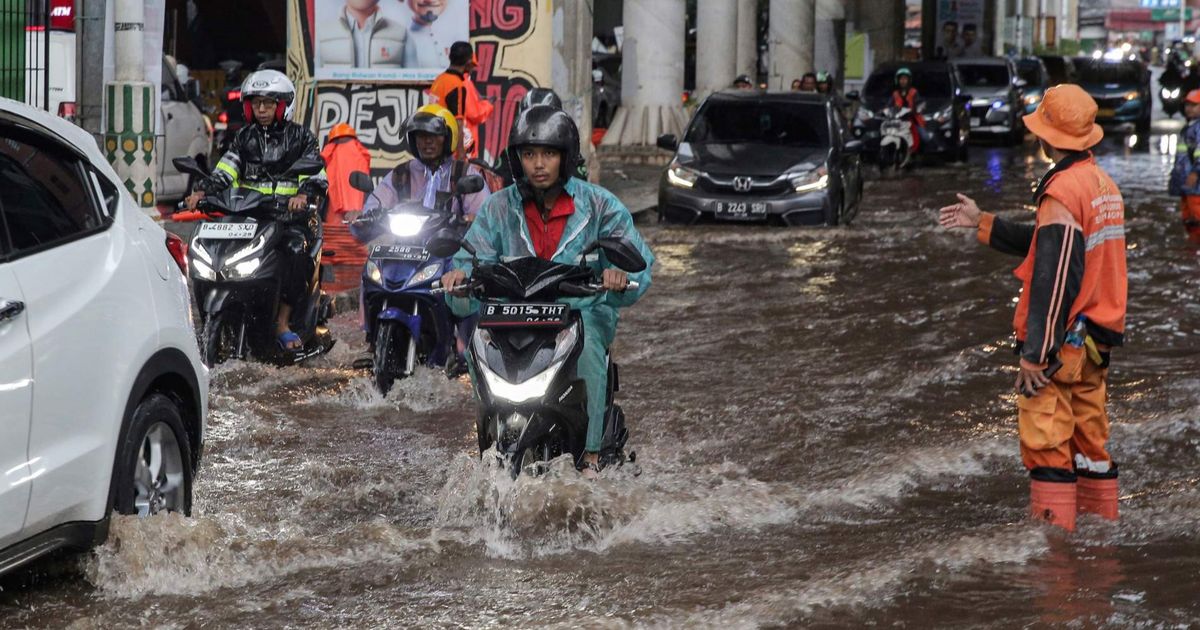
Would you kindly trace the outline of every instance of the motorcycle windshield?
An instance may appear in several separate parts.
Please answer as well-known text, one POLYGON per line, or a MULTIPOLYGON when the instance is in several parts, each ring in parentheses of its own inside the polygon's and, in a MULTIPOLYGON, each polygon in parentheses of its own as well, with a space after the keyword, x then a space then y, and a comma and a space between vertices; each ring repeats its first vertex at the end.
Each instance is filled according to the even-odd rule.
POLYGON ((247 188, 236 187, 228 189, 217 196, 210 197, 206 200, 210 206, 225 213, 232 214, 246 213, 268 205, 275 205, 275 195, 267 195, 255 190, 247 188))
POLYGON ((486 270, 480 269, 484 295, 489 298, 517 300, 533 300, 537 299, 554 300, 564 296, 558 291, 561 282, 589 282, 593 272, 580 266, 554 262, 535 257, 525 257, 494 265, 486 270))

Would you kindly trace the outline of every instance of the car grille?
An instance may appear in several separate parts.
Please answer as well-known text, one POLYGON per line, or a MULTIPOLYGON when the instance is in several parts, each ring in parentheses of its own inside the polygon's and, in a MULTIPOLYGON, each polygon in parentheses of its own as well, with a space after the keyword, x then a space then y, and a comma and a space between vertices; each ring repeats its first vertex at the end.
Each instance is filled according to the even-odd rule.
POLYGON ((700 189, 706 192, 729 194, 764 195, 771 195, 787 193, 789 187, 786 180, 777 182, 774 177, 751 177, 752 187, 749 191, 738 190, 733 186, 732 177, 719 177, 713 178, 705 177, 700 179, 700 189))
POLYGON ((1127 102, 1123 95, 1118 97, 1095 98, 1098 108, 1103 109, 1117 109, 1124 105, 1127 102))

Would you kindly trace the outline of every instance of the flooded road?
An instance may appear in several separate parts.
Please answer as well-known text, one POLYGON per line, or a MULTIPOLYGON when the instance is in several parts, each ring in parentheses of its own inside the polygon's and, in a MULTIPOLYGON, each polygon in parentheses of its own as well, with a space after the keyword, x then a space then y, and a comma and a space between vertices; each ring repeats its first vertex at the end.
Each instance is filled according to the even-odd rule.
POLYGON ((742 227, 642 228, 660 260, 651 293, 624 316, 616 350, 640 473, 612 469, 592 483, 561 467, 543 478, 512 481, 474 456, 473 409, 466 385, 426 371, 380 399, 362 375, 346 368, 362 343, 350 317, 338 319, 339 347, 303 370, 243 364, 224 366, 214 374, 210 431, 192 518, 117 519, 109 542, 88 559, 51 565, 32 585, 10 585, 0 596, 1 627, 733 627, 901 625, 915 627, 1161 627, 1193 624, 1200 616, 1200 472, 1200 268, 1200 256, 1185 244, 1175 204, 1164 192, 1175 139, 1163 134, 1135 151, 1119 139, 1104 141, 1100 160, 1125 193, 1129 231, 1130 304, 1127 347, 1115 353, 1111 377, 1112 451, 1122 470, 1122 518, 1116 525, 1086 516, 1072 535, 1024 521, 1029 486, 1017 453, 1009 327, 1016 288, 1015 260, 979 247, 970 233, 936 228, 936 209, 964 190, 986 209, 1031 218, 1030 191, 1045 167, 1030 149, 974 148, 969 165, 920 168, 902 179, 869 182, 862 212, 849 229, 793 230, 742 227))

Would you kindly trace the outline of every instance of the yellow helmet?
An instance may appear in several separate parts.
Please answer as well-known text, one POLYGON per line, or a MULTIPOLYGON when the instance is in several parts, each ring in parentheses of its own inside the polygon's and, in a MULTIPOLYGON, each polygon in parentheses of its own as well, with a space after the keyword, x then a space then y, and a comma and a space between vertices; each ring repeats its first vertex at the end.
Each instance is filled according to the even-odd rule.
POLYGON ((436 104, 428 104, 419 108, 408 121, 407 128, 407 136, 410 153, 415 156, 415 140, 414 133, 419 132, 430 133, 443 136, 447 139, 444 150, 444 157, 448 157, 454 154, 460 141, 460 132, 458 123, 451 112, 443 106, 436 104))

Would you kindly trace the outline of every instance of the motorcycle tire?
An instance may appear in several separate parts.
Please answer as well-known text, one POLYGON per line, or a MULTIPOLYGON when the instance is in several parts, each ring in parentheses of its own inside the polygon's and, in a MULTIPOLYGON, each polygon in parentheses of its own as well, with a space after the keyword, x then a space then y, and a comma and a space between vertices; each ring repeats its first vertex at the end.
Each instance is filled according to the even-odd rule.
POLYGON ((232 358, 241 358, 244 350, 238 343, 238 333, 233 324, 240 321, 229 312, 220 312, 208 318, 202 330, 201 341, 202 360, 210 369, 232 358))
POLYGON ((390 321, 380 323, 376 333, 375 346, 372 369, 372 381, 376 389, 382 396, 386 396, 395 381, 392 363, 395 353, 393 348, 396 324, 390 321))

